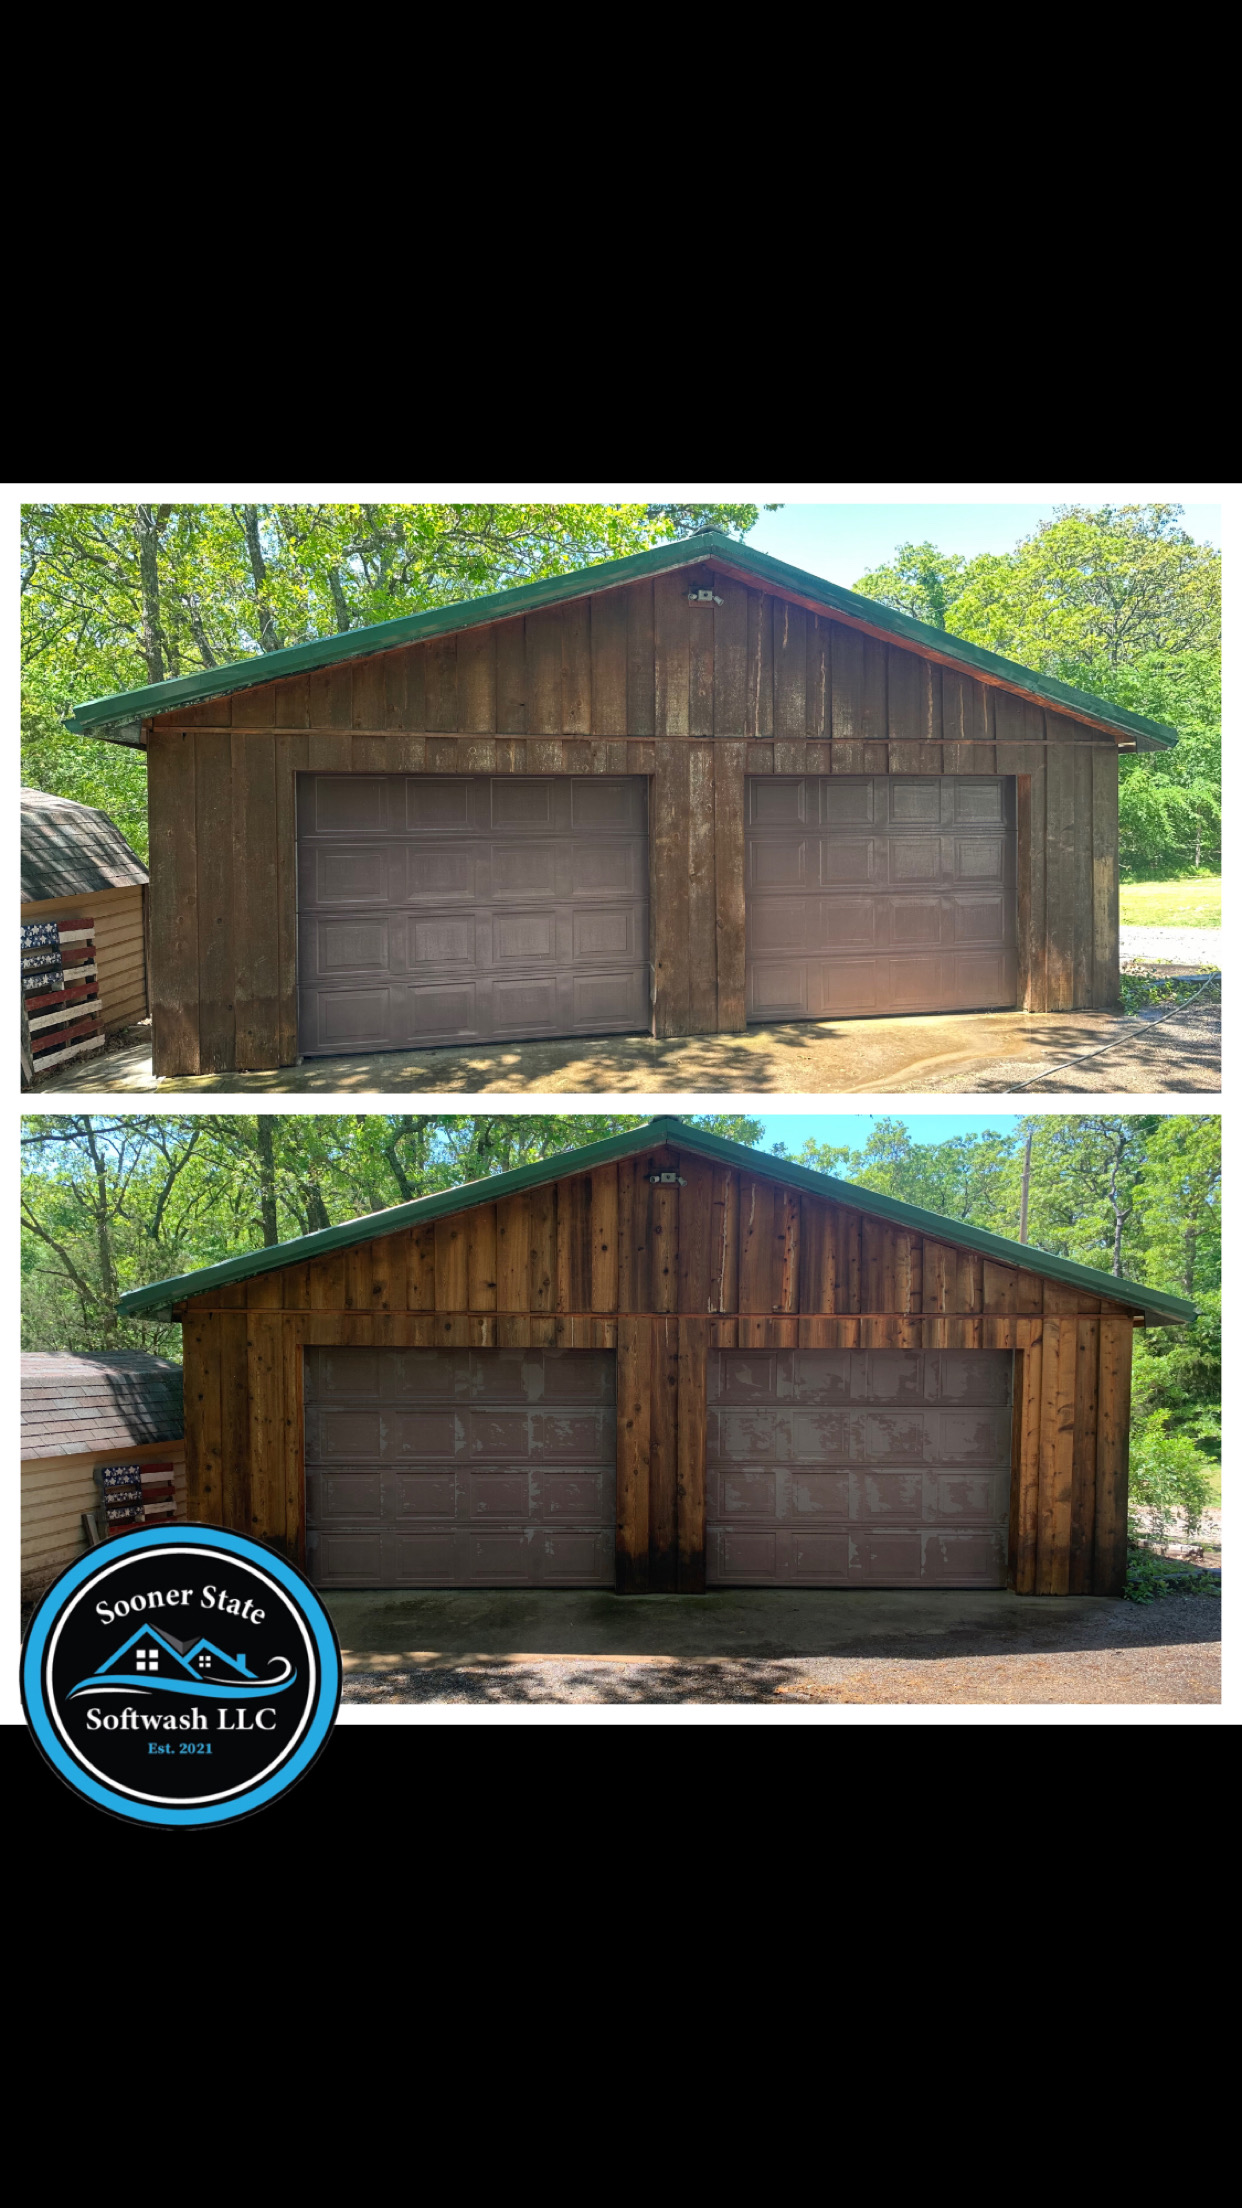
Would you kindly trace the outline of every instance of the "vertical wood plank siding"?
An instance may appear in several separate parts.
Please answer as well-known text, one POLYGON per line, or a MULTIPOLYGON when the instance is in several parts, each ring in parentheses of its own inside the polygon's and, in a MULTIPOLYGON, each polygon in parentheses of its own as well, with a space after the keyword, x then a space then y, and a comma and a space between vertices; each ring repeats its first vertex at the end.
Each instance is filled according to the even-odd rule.
POLYGON ((618 1589, 697 1592, 703 1587, 707 1353, 715 1348, 978 1348, 1016 1351, 1010 1581, 1019 1593, 1120 1592, 1125 1570, 1126 1477, 1133 1314, 1117 1304, 761 1178, 666 1147, 288 1268, 189 1301, 182 1307, 189 1515, 260 1535, 297 1560, 304 1551, 302 1356, 303 1346, 614 1348, 618 1362, 618 1589), (681 1172, 685 1186, 649 1184, 653 1167, 681 1172))
POLYGON ((709 569, 690 568, 519 617, 247 690, 153 722, 149 743, 153 1044, 160 1075, 272 1067, 296 1059, 296 905, 294 777, 299 770, 452 774, 640 774, 650 777, 654 1014, 657 1034, 736 1032, 744 1025, 743 787, 746 774, 1015 774, 1019 779, 1019 927, 1022 1001, 1031 1011, 1112 1006, 1118 998, 1117 746, 1107 734, 709 569), (720 604, 688 604, 689 589, 710 583, 720 604))

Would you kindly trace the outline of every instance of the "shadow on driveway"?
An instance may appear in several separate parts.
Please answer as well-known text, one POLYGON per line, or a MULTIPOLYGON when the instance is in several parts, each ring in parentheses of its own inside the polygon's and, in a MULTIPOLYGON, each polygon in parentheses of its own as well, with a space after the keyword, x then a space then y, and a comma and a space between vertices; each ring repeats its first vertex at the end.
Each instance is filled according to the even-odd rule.
POLYGON ((1218 1088, 1220 1068, 1201 1038, 1187 1039, 1187 1047, 1130 1047, 1140 1026, 1111 1013, 1031 1014, 1011 1011, 835 1021, 790 1022, 737 1034, 660 1039, 637 1035, 370 1053, 307 1060, 299 1065, 262 1072, 206 1074, 157 1080, 152 1071, 149 1029, 118 1040, 86 1070, 72 1067, 46 1083, 48 1090, 341 1095, 396 1093, 722 1094, 753 1092, 780 1095, 917 1091, 939 1086, 993 1088, 1009 1085, 1019 1068, 1023 1076, 1104 1043, 1123 1042, 1100 1063, 1119 1072, 1111 1087, 1218 1088))

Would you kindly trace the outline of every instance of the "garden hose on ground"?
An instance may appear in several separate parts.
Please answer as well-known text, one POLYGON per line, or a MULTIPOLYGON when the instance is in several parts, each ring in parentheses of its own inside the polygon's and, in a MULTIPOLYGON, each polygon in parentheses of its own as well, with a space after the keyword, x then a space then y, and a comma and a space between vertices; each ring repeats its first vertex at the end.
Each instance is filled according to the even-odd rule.
POLYGON ((1142 1034, 1132 1033, 1124 1037, 1115 1038, 1051 1069, 1038 1073, 1022 1083, 1013 1085, 1012 1094, 1041 1081, 1051 1079, 1056 1075, 1096 1056, 1125 1044, 1142 1040, 1145 1035, 1186 1009, 1210 988, 1219 987, 1221 976, 1217 972, 1187 999, 1181 1001, 1157 1019, 1144 1023, 1142 1034))

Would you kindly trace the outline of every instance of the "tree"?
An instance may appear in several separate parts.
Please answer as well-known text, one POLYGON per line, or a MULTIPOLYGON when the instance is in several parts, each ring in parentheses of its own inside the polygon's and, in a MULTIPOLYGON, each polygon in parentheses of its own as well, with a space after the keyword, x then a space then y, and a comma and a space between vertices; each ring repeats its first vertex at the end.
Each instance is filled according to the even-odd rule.
POLYGON ((852 586, 858 592, 928 625, 962 634, 956 618, 949 618, 963 587, 969 564, 963 555, 945 554, 926 540, 919 544, 905 543, 897 547, 891 563, 866 574, 852 586))
POLYGON ((1197 544, 1180 525, 1181 507, 1167 504, 1098 508, 1060 507, 1009 555, 983 555, 967 564, 952 607, 954 632, 1018 661, 1096 690, 1109 673, 1149 655, 1216 648, 1220 638, 1221 559, 1214 547, 1197 544))
POLYGON ((968 561, 927 544, 898 546, 891 563, 860 578, 854 587, 864 595, 1177 729, 1176 750, 1129 755, 1121 761, 1120 828, 1122 865, 1128 877, 1158 878, 1220 861, 1220 638, 1221 558, 1213 546, 1197 544, 1182 527, 1178 505, 1062 507, 1009 554, 986 554, 968 561))

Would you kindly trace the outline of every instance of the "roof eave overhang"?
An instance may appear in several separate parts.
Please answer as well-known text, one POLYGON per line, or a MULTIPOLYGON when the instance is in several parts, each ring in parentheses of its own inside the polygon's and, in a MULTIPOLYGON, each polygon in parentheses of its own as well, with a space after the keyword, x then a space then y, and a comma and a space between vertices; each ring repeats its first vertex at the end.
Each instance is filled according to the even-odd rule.
POLYGON ((125 1316, 167 1320, 175 1318, 179 1304, 209 1291, 420 1225, 670 1143, 680 1149, 881 1218, 925 1235, 976 1251, 1008 1266, 1019 1266, 1126 1306, 1150 1324, 1185 1324, 1197 1318, 1196 1306, 1184 1299, 1065 1260, 841 1180, 691 1128, 673 1118, 659 1118, 640 1127, 506 1173, 444 1191, 304 1237, 128 1293, 119 1299, 117 1309, 125 1316))
POLYGON ((653 575, 706 564, 749 585, 766 585, 804 606, 888 642, 903 644, 931 659, 1107 731, 1123 749, 1162 750, 1177 744, 1176 731, 888 608, 715 532, 705 532, 646 552, 364 628, 209 671, 75 706, 65 724, 71 732, 129 745, 145 743, 144 724, 152 718, 301 673, 372 656, 447 633, 510 618, 653 575))

